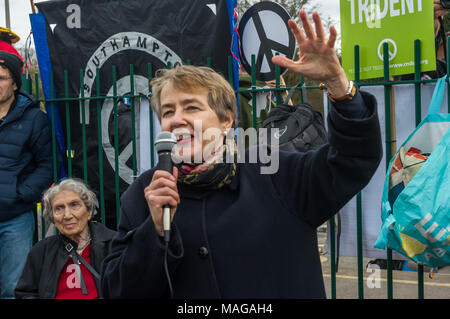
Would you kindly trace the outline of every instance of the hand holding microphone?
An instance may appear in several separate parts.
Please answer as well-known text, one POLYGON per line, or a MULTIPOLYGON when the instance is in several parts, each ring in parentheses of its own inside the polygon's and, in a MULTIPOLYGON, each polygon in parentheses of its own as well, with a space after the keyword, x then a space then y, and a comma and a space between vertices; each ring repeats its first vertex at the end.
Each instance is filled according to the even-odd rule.
POLYGON ((176 210, 177 205, 180 203, 180 199, 177 188, 177 183, 178 171, 176 167, 173 167, 171 156, 172 149, 176 143, 176 139, 173 133, 169 132, 161 132, 157 137, 155 144, 156 149, 158 153, 158 170, 155 171, 151 183, 144 190, 145 197, 147 201, 156 230, 159 236, 164 236, 166 242, 170 241, 170 225, 176 210))

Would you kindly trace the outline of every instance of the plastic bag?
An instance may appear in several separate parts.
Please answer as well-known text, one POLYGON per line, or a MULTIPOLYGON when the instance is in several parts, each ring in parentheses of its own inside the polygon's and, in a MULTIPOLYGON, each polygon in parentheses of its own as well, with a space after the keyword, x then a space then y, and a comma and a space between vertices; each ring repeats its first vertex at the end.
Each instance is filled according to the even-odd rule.
POLYGON ((427 115, 402 145, 390 162, 384 186, 381 209, 382 227, 374 247, 382 249, 390 248, 399 252, 417 263, 432 267, 450 265, 450 114, 440 114, 439 112, 445 90, 446 76, 438 80, 427 115), (423 165, 419 170, 403 170, 407 152, 418 153, 423 156, 422 160, 415 159, 417 163, 411 163, 423 165), (394 172, 400 160, 402 166, 398 172, 394 172), (401 173, 401 177, 392 174, 401 173))

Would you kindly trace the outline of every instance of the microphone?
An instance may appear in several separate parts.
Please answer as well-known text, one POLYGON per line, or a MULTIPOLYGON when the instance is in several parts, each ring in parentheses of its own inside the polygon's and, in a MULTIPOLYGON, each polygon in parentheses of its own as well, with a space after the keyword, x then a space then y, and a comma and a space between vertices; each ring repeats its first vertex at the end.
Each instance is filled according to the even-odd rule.
MULTIPOLYGON (((172 149, 176 144, 176 138, 174 134, 170 132, 164 131, 159 133, 154 143, 156 150, 158 154, 158 161, 159 169, 166 171, 172 174, 173 166, 171 155, 172 149)), ((170 240, 170 210, 172 208, 168 205, 164 205, 163 210, 163 221, 164 239, 167 244, 170 240)))

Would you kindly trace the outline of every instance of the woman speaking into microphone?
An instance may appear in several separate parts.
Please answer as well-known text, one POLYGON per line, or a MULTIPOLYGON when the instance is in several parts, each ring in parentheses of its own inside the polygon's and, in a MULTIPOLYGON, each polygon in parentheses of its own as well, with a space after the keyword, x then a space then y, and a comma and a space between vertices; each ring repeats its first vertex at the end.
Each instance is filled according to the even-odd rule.
POLYGON ((262 173, 266 164, 246 158, 253 149, 248 149, 245 154, 236 154, 236 145, 232 137, 236 110, 235 92, 221 75, 206 67, 182 66, 168 70, 160 70, 151 82, 153 93, 151 104, 160 121, 162 130, 173 133, 176 144, 173 158, 174 166, 171 173, 157 166, 138 177, 121 198, 121 214, 118 232, 111 244, 111 249, 103 264, 102 281, 103 293, 106 298, 326 298, 317 244, 316 228, 331 217, 368 183, 378 166, 382 153, 379 124, 374 97, 355 88, 352 82, 347 79, 334 50, 336 31, 332 26, 327 40, 318 13, 313 13, 314 29, 304 11, 299 12, 304 31, 293 21, 288 21, 301 51, 297 62, 280 56, 273 57, 273 62, 305 76, 325 83, 331 103, 328 119, 329 143, 314 151, 299 153, 279 151, 277 169, 270 173, 262 173), (164 239, 164 208, 170 205, 170 242, 164 239))

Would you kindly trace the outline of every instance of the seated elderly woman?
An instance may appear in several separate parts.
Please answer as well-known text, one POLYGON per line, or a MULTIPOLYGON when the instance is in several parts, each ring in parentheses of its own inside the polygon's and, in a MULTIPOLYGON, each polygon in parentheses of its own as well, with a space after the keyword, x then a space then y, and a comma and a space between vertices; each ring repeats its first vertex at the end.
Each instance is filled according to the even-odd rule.
POLYGON ((294 61, 281 56, 273 57, 272 62, 314 79, 325 83, 331 103, 328 119, 329 143, 314 151, 304 153, 273 151, 271 158, 279 164, 277 170, 263 172, 267 163, 261 160, 255 163, 245 156, 245 161, 227 161, 233 145, 225 133, 233 130, 236 108, 235 93, 229 83, 219 74, 206 67, 183 66, 161 71, 152 80, 152 107, 158 115, 163 130, 173 133, 177 140, 175 154, 183 157, 181 163, 174 157, 175 166, 171 172, 165 171, 161 165, 145 172, 135 180, 121 198, 121 215, 118 232, 111 243, 111 251, 103 263, 102 290, 106 298, 326 298, 317 243, 317 227, 330 218, 369 182, 381 159, 382 153, 379 123, 375 97, 359 90, 346 77, 333 48, 338 32, 332 27, 327 41, 319 15, 314 12, 315 32, 305 12, 301 11, 300 16, 305 34, 292 19, 289 24, 299 46, 300 60, 294 61), (165 226, 172 223, 170 232, 165 226), (167 204, 172 210, 167 214, 167 204))
POLYGON ((65 179, 57 185, 47 190, 43 197, 44 217, 49 219, 54 223, 60 234, 46 238, 35 244, 29 254, 21 276, 15 290, 15 298, 76 299, 92 299, 101 297, 100 286, 100 266, 104 258, 108 253, 109 243, 116 232, 106 228, 103 224, 91 221, 96 201, 96 196, 83 182, 76 179, 65 179))

